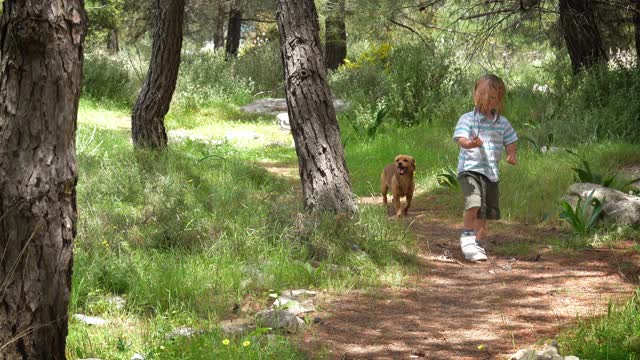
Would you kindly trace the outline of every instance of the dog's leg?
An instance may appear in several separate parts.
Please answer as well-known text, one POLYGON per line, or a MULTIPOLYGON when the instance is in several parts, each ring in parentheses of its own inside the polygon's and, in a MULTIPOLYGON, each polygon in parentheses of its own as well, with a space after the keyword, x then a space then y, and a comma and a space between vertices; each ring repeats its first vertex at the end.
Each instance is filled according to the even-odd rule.
POLYGON ((386 208, 388 204, 387 199, 388 187, 389 189, 386 179, 385 173, 384 170, 381 174, 380 179, 380 186, 383 199, 383 203, 386 210, 386 208))
POLYGON ((406 206, 404 209, 404 215, 407 215, 409 209, 411 204, 413 193, 413 189, 410 189, 406 196, 406 206))
POLYGON ((393 201, 396 211, 396 215, 398 218, 403 216, 404 213, 403 212, 400 201, 400 196, 396 194, 393 194, 393 201))

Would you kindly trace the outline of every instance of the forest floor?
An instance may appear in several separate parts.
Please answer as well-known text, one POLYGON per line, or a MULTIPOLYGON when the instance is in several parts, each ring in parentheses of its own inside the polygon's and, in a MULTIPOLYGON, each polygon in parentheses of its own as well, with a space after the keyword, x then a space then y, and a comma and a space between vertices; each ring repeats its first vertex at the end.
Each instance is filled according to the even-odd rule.
MULTIPOLYGON (((629 298, 638 283, 640 256, 636 251, 630 251, 631 243, 622 243, 613 248, 578 250, 554 250, 548 239, 557 239, 559 229, 501 221, 495 226, 489 239, 483 243, 489 257, 488 262, 476 263, 465 261, 459 248, 460 223, 450 218, 448 209, 438 209, 438 202, 433 195, 418 196, 404 221, 417 239, 417 264, 405 286, 366 290, 356 290, 338 295, 321 294, 316 300, 319 322, 306 330, 300 341, 311 358, 348 359, 503 359, 523 348, 542 347, 543 343, 555 338, 560 330, 582 318, 606 313, 609 302, 622 303, 629 298), (515 251, 516 255, 497 255, 500 249, 519 247, 530 251, 515 251)), ((381 198, 360 198, 363 203, 378 203, 382 210, 381 198)), ((398 221, 390 216, 389 221, 398 221)))

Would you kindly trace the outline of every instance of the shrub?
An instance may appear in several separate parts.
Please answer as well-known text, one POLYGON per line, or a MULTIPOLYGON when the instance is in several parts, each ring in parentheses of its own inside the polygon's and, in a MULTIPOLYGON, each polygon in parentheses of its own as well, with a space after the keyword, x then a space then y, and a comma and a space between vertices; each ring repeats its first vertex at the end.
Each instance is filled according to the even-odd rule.
POLYGON ((582 234, 590 233, 595 227, 601 215, 603 205, 597 198, 593 197, 594 190, 584 199, 579 198, 575 207, 575 209, 565 200, 562 204, 564 209, 560 214, 560 218, 568 222, 576 233, 584 233, 582 234))
MULTIPOLYGON (((558 138, 571 143, 587 143, 610 139, 620 139, 637 143, 640 138, 640 103, 634 100, 640 96, 640 69, 627 69, 623 68, 610 70, 605 67, 596 67, 574 77, 558 76, 556 82, 553 96, 549 96, 549 107, 553 110, 548 117, 544 118, 545 124, 558 138)), ((567 68, 560 68, 555 71, 571 73, 567 68)))
POLYGON ((387 104, 389 117, 403 125, 410 126, 442 116, 439 108, 448 108, 447 102, 453 99, 448 95, 458 91, 460 71, 451 65, 450 57, 447 51, 441 50, 431 51, 422 44, 403 44, 394 48, 387 44, 369 46, 368 50, 353 59, 347 59, 344 65, 330 76, 332 88, 337 96, 346 98, 356 106, 374 113, 376 104, 383 102, 387 104))
POLYGON ((123 53, 116 55, 110 55, 97 51, 85 54, 83 69, 82 96, 101 102, 109 102, 128 107, 132 106, 143 80, 135 76, 131 65, 123 53))
POLYGON ((211 52, 207 51, 188 53, 182 55, 179 76, 173 101, 179 111, 187 112, 196 110, 217 101, 230 101, 236 103, 246 103, 253 91, 254 86, 251 80, 242 78, 236 75, 233 70, 232 61, 226 61, 222 51, 211 52))
POLYGON ((234 69, 236 76, 242 79, 250 81, 254 86, 254 93, 264 96, 277 97, 284 97, 284 76, 278 41, 270 41, 249 49, 236 59, 234 65, 234 69))

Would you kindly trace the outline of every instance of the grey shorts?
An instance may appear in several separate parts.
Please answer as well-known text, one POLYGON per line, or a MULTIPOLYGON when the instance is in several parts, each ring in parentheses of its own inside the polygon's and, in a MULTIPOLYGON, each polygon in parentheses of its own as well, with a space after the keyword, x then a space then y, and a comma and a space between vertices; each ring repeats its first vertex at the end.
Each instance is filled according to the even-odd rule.
POLYGON ((464 171, 459 174, 458 178, 465 200, 465 210, 476 207, 481 208, 478 212, 478 218, 482 219, 495 220, 500 219, 499 196, 499 182, 492 182, 485 176, 476 172, 464 171))

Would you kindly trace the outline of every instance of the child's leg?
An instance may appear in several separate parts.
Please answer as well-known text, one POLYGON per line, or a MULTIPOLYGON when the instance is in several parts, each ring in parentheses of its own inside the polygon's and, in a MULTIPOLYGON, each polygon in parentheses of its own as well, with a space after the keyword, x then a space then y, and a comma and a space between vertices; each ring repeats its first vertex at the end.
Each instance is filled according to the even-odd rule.
POLYGON ((462 252, 466 259, 472 261, 483 261, 487 259, 484 249, 479 246, 476 240, 475 227, 482 200, 481 186, 475 178, 467 175, 468 176, 460 176, 459 179, 465 199, 465 209, 463 215, 463 222, 464 230, 460 237, 460 244, 462 252))
POLYGON ((481 207, 471 207, 473 208, 466 209, 463 214, 463 225, 465 230, 475 230, 477 235, 476 224, 477 220, 477 215, 480 208, 481 207))
POLYGON ((484 219, 476 218, 473 225, 473 228, 475 232, 476 236, 477 241, 485 240, 488 235, 487 224, 487 223, 486 219, 484 219))

